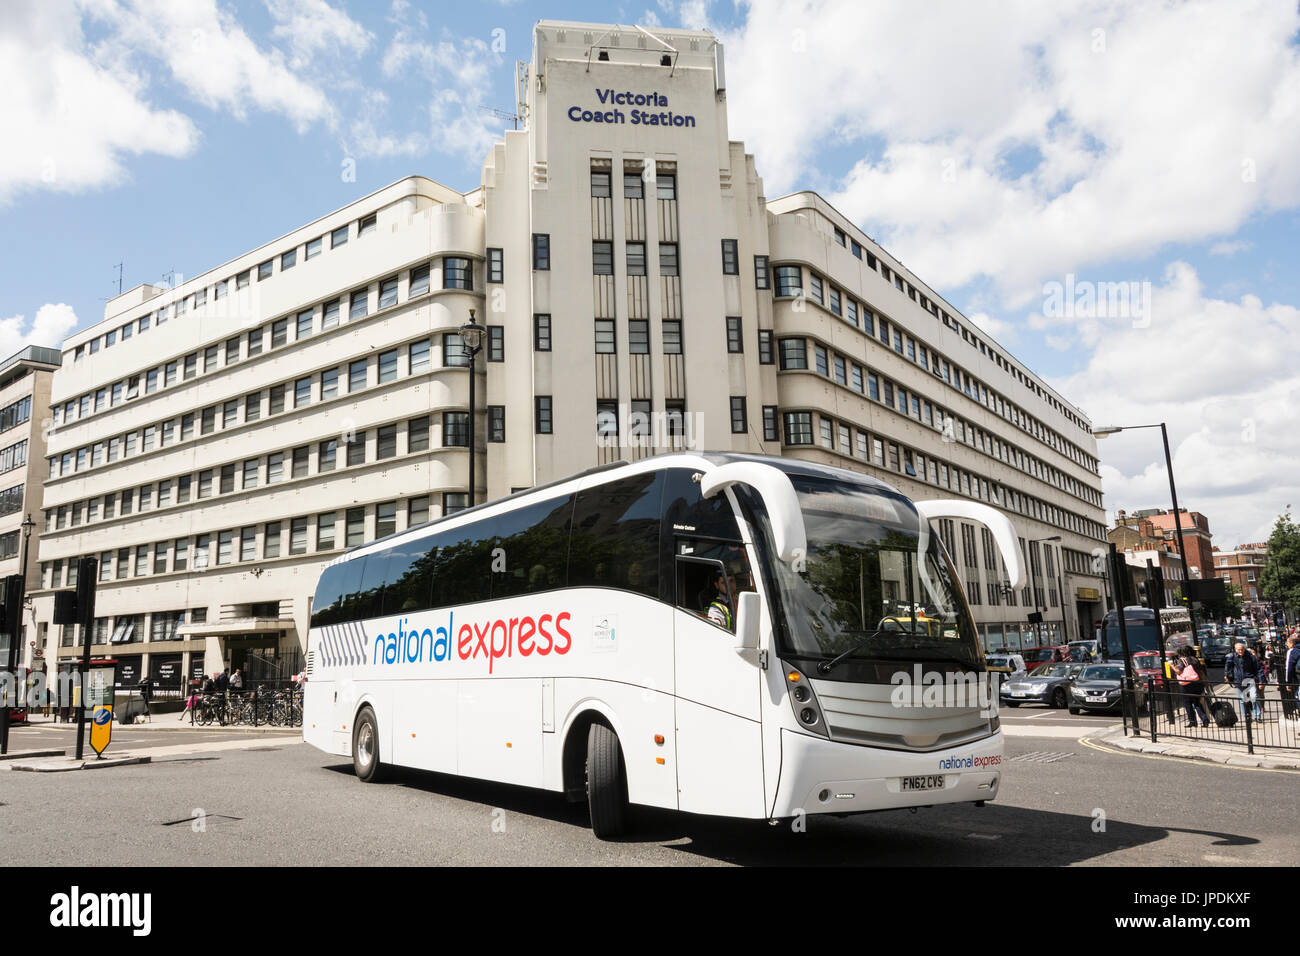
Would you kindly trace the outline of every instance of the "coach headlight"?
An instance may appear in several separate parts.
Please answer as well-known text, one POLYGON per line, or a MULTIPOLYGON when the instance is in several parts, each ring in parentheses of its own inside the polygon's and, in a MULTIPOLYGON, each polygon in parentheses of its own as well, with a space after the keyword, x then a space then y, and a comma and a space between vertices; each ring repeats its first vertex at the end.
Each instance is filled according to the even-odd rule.
POLYGON ((823 736, 830 737, 824 717, 809 680, 798 668, 787 665, 784 672, 791 705, 800 727, 823 736))

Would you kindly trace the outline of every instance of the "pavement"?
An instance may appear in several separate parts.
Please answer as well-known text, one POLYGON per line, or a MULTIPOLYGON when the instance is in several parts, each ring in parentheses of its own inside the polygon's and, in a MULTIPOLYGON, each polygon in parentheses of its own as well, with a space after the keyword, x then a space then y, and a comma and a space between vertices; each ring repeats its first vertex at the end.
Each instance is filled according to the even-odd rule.
MULTIPOLYGON (((188 718, 180 720, 177 713, 153 715, 152 719, 123 726, 114 721, 114 734, 124 731, 137 732, 194 732, 209 731, 238 734, 266 734, 275 735, 294 734, 301 735, 301 728, 272 725, 203 725, 191 724, 188 718)), ((28 715, 28 725, 35 728, 48 729, 67 729, 75 732, 76 722, 56 722, 54 718, 41 715, 28 715)))
MULTIPOLYGON (((1162 719, 1157 725, 1156 742, 1152 742, 1149 730, 1144 720, 1142 734, 1134 736, 1130 725, 1128 736, 1121 725, 1093 739, 1115 748, 1134 753, 1151 754, 1217 763, 1229 766, 1300 770, 1300 751, 1293 742, 1297 731, 1290 729, 1292 742, 1290 747, 1274 747, 1255 744, 1255 754, 1250 754, 1244 742, 1238 743, 1208 740, 1202 741, 1168 735, 1168 722, 1162 719)), ((1187 732, 1186 727, 1180 729, 1181 734, 1187 732)), ((1288 729, 1285 721, 1282 728, 1288 729)))

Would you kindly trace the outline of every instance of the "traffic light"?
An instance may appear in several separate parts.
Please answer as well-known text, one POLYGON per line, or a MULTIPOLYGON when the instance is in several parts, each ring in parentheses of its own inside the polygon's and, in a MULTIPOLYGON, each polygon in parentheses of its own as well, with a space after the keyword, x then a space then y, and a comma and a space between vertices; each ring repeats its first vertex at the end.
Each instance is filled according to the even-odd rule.
POLYGON ((1147 597, 1148 593, 1147 581, 1143 580, 1137 583, 1137 589, 1138 603, 1146 607, 1148 603, 1147 597))
POLYGON ((24 583, 22 575, 10 575, 3 579, 4 600, 0 607, 0 633, 9 635, 11 646, 16 646, 21 626, 21 612, 24 593, 24 583))

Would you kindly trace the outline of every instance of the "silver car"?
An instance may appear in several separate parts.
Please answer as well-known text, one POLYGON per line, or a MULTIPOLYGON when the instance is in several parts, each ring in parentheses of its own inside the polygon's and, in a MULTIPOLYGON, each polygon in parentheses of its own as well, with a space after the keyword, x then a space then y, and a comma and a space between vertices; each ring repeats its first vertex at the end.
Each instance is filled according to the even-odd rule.
POLYGON ((1068 707, 1068 683, 1086 666, 1082 663, 1050 662, 1043 664, 1026 674, 1016 674, 1002 684, 1000 690, 1000 702, 1010 707, 1017 707, 1022 703, 1036 703, 1056 708, 1068 707))

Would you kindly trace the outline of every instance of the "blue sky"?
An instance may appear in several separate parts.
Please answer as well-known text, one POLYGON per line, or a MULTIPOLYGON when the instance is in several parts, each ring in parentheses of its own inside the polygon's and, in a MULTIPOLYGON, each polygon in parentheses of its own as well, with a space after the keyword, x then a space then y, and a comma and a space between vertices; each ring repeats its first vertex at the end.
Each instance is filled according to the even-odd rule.
MULTIPOLYGON (((58 4, 19 0, 0 14, 0 103, 15 144, 0 161, 4 262, 0 295, 0 351, 51 341, 101 318, 123 262, 123 287, 200 272, 405 175, 417 172, 461 190, 477 187, 483 155, 514 106, 514 62, 530 59, 531 25, 543 18, 710 28, 727 44, 731 135, 753 152, 770 196, 815 187, 983 328, 1101 423, 1169 420, 1182 499, 1208 513, 1220 545, 1265 536, 1275 514, 1300 497, 1300 439, 1293 434, 1300 393, 1300 104, 1300 13, 1291 2, 1103 2, 977 4, 775 0, 759 3, 657 0, 612 8, 605 4, 362 2, 358 0, 67 0, 58 4), (1091 282, 1149 282, 1151 322, 1104 314, 1063 321, 1046 313, 1044 286, 1068 276, 1091 282)), ((1137 432, 1102 444, 1108 508, 1164 505, 1160 451, 1137 432)))

